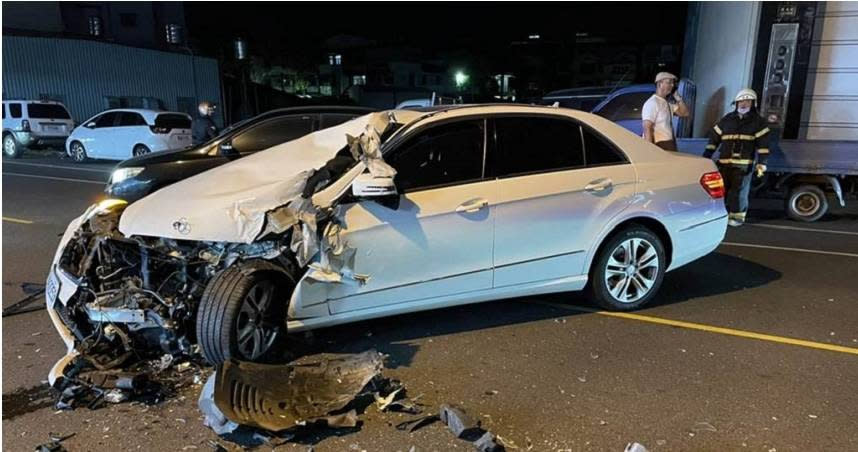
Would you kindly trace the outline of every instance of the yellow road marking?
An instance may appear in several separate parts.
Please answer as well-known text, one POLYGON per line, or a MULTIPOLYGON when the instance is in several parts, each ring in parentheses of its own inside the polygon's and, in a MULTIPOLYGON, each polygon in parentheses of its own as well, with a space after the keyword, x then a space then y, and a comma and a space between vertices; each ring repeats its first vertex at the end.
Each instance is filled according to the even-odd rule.
POLYGON ((803 347, 837 352, 858 355, 858 348, 849 347, 804 340, 721 327, 689 322, 680 321, 624 312, 615 312, 603 311, 584 307, 560 304, 550 302, 536 301, 536 303, 557 308, 590 313, 611 317, 633 320, 682 328, 726 335, 760 340, 803 347))
POLYGON ((1 218, 3 219, 1 220, 20 224, 33 224, 33 222, 31 221, 20 219, 9 217, 5 217, 5 216, 1 218))

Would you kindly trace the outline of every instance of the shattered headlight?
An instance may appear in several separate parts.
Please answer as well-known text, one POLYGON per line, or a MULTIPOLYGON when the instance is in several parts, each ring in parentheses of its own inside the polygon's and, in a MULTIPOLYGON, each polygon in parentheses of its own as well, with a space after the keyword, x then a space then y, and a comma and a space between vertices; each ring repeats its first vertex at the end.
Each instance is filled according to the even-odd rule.
POLYGON ((134 177, 142 172, 145 169, 142 167, 129 167, 125 168, 121 168, 114 170, 111 176, 109 184, 114 184, 119 183, 127 179, 134 177))
POLYGON ((103 215, 118 207, 123 207, 129 203, 127 201, 119 199, 106 199, 90 206, 85 212, 83 216, 83 223, 98 215, 103 215))

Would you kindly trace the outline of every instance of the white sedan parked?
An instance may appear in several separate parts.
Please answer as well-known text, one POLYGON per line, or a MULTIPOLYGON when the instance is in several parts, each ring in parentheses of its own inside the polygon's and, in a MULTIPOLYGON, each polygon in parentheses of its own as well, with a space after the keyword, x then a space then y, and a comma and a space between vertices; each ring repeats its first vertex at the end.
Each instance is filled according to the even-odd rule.
MULTIPOLYGON (((368 115, 243 158, 171 185, 128 205, 118 199, 97 204, 69 226, 55 258, 47 286, 49 312, 74 357, 82 337, 99 337, 99 330, 123 328, 129 338, 151 328, 162 328, 149 347, 153 356, 197 342, 207 360, 217 364, 231 357, 256 361, 273 348, 285 331, 300 331, 377 317, 505 298, 586 289, 594 303, 611 310, 634 310, 654 299, 666 273, 714 251, 724 237, 727 223, 722 179, 711 160, 660 149, 610 121, 588 113, 560 108, 512 105, 460 106, 429 112, 399 110, 368 115)), ((129 346, 118 340, 102 359, 126 352, 129 346)), ((133 353, 143 353, 146 337, 138 337, 133 353)), ((51 378, 62 373, 62 361, 51 378)))
POLYGON ((73 131, 66 141, 66 152, 75 162, 82 162, 89 158, 113 160, 124 160, 128 158, 153 152, 182 149, 191 145, 191 117, 185 113, 140 109, 115 109, 105 111, 89 119, 73 131))

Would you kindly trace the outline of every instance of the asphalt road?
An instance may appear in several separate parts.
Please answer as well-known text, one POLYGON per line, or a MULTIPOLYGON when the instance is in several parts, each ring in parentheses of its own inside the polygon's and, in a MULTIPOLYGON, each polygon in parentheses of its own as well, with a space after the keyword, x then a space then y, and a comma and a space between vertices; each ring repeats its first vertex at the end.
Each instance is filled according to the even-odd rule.
MULTIPOLYGON (((593 312, 587 300, 575 294, 522 298, 375 320, 315 332, 313 348, 330 352, 359 352, 373 347, 390 356, 386 375, 401 380, 411 394, 433 409, 443 403, 457 404, 482 421, 483 426, 521 450, 622 450, 628 442, 639 442, 651 450, 858 450, 856 422, 858 366, 858 209, 839 210, 818 223, 800 224, 784 219, 777 201, 754 201, 749 225, 729 231, 726 241, 715 253, 667 275, 657 303, 628 317, 593 312)), ((199 388, 188 390, 158 406, 121 404, 94 411, 55 412, 42 382, 54 361, 64 353, 60 342, 44 310, 3 319, 3 450, 28 450, 48 440, 49 432, 76 435, 63 443, 70 450, 210 450, 215 435, 203 426, 196 402, 199 388)), ((46 270, 65 225, 99 197, 111 163, 79 165, 49 158, 28 158, 19 162, 3 160, 3 306, 24 298, 23 283, 43 284, 46 270)), ((472 450, 469 444, 453 438, 439 422, 410 434, 392 427, 410 416, 378 412, 371 406, 356 432, 323 431, 277 449, 304 450, 312 444, 316 451, 365 450, 472 450)))

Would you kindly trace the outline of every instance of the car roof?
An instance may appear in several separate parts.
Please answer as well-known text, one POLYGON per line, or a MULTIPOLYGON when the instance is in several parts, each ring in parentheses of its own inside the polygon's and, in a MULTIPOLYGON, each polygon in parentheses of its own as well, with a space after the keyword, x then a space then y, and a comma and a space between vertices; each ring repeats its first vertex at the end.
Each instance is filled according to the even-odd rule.
POLYGON ((182 112, 168 111, 148 109, 122 108, 116 109, 111 109, 100 112, 99 115, 110 112, 131 112, 141 114, 145 119, 150 120, 154 120, 154 118, 161 114, 176 114, 185 116, 191 118, 189 114, 182 112))

